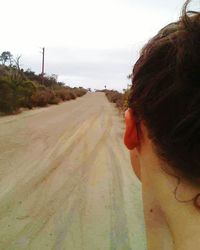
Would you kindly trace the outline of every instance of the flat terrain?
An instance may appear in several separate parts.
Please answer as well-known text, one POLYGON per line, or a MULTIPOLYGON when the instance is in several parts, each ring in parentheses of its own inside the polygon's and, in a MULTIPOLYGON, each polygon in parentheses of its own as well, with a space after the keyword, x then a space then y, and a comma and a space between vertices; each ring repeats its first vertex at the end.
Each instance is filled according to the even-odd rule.
POLYGON ((134 175, 129 160, 129 154, 123 144, 123 133, 124 127, 123 122, 114 106, 108 102, 103 93, 88 93, 84 97, 55 106, 27 111, 15 116, 0 117, 0 250, 51 250, 142 250, 146 250, 140 184, 134 175))

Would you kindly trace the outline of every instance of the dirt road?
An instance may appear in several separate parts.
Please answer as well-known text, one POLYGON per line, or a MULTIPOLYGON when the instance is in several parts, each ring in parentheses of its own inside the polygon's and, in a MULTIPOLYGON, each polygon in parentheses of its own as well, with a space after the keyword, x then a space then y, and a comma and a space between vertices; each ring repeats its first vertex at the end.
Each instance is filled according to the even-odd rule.
POLYGON ((123 134, 123 122, 114 106, 108 102, 103 93, 90 93, 74 101, 67 102, 59 105, 24 112, 18 115, 0 118, 0 250, 7 250, 99 250, 146 250, 144 231, 144 226, 140 192, 140 185, 133 173, 129 160, 129 156, 123 144, 122 138, 123 134))

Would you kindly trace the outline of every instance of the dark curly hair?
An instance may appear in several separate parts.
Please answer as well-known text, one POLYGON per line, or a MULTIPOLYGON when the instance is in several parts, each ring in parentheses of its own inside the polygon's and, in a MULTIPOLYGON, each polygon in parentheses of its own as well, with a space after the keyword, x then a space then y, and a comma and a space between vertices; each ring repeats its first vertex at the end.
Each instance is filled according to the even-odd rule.
POLYGON ((138 127, 140 127, 140 122, 144 121, 149 133, 149 138, 152 139, 157 155, 166 162, 180 174, 193 182, 199 182, 200 178, 200 12, 187 11, 187 7, 190 2, 189 0, 184 5, 182 15, 178 21, 170 24, 160 30, 158 34, 147 43, 142 50, 140 56, 133 69, 132 76, 132 85, 129 100, 129 107, 133 109, 138 123, 138 127))

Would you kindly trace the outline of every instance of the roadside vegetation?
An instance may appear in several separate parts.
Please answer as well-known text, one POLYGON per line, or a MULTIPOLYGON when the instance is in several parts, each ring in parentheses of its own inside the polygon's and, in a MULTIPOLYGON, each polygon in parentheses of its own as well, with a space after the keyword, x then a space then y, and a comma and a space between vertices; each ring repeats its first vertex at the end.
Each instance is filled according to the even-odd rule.
POLYGON ((115 90, 110 90, 106 89, 102 90, 97 90, 97 92, 104 92, 107 98, 111 103, 115 103, 116 106, 120 112, 124 113, 125 111, 128 107, 128 98, 130 90, 130 86, 129 85, 127 89, 123 89, 123 93, 121 93, 115 90))
POLYGON ((43 107, 47 106, 51 104, 58 104, 61 102, 75 99, 82 96, 87 93, 87 90, 81 87, 77 88, 72 88, 68 86, 61 82, 58 82, 55 75, 48 76, 46 75, 37 74, 29 69, 25 70, 20 67, 20 56, 13 58, 12 54, 8 51, 4 51, 0 56, 0 115, 9 114, 15 114, 20 112, 24 108, 31 109, 34 107, 43 107))

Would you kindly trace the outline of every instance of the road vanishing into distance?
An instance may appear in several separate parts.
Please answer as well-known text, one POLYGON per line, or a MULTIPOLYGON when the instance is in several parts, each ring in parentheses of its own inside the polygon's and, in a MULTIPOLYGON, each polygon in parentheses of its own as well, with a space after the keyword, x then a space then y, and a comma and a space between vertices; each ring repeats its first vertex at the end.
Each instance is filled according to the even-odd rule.
POLYGON ((128 152, 123 144, 123 132, 124 128, 123 119, 113 105, 109 103, 103 93, 89 93, 84 96, 75 100, 63 103, 57 106, 53 106, 26 111, 20 114, 0 118, 0 250, 7 250, 133 250, 146 250, 143 213, 141 197, 141 187, 131 168, 128 152))

